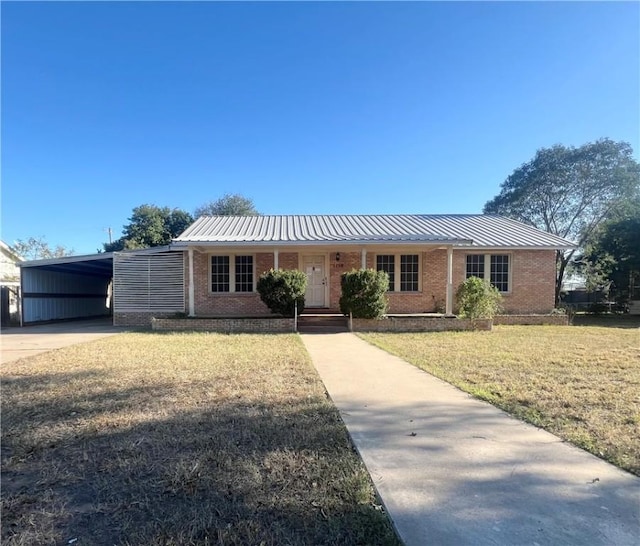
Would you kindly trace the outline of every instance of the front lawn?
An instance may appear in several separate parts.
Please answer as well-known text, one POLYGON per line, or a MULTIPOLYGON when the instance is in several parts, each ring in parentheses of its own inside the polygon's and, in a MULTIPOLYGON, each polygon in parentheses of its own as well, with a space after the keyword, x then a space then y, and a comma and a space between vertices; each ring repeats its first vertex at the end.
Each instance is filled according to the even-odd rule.
POLYGON ((65 544, 132 545, 222 544, 227 545, 400 544, 379 504, 366 470, 353 449, 344 426, 296 335, 125 334, 44 354, 6 365, 2 371, 2 543, 9 545, 65 544))
POLYGON ((530 326, 496 326, 492 332, 462 332, 407 334, 362 333, 364 339, 414 364, 434 375, 529 422, 541 427, 627 470, 640 475, 640 332, 639 328, 530 326))

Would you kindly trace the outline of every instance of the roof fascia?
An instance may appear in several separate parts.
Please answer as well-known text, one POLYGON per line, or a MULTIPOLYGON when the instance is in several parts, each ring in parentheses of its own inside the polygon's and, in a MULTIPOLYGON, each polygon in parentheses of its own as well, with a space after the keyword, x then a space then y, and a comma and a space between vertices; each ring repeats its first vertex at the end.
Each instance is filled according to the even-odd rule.
POLYGON ((479 251, 496 251, 500 250, 504 251, 533 250, 564 250, 576 248, 578 247, 575 245, 568 245, 559 246, 545 245, 512 245, 498 246, 494 245, 488 246, 475 245, 454 247, 454 250, 479 251))
POLYGON ((172 245, 173 250, 191 247, 273 247, 279 248, 284 247, 330 246, 354 246, 359 248, 369 246, 414 246, 418 245, 439 246, 448 245, 459 246, 470 245, 474 242, 469 239, 434 239, 432 240, 350 240, 346 241, 342 240, 302 241, 188 241, 174 241, 172 245))
POLYGON ((34 267, 46 265, 54 265, 87 261, 96 261, 112 259, 114 254, 110 252, 96 254, 69 256, 58 258, 54 258, 34 260, 27 261, 16 264, 20 267, 34 267))

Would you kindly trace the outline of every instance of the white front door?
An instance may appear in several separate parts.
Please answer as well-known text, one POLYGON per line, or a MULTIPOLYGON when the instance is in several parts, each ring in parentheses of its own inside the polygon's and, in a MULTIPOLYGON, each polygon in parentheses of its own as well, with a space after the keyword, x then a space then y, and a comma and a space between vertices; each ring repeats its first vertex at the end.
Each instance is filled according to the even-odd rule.
POLYGON ((321 255, 315 256, 303 256, 303 270, 307 276, 308 281, 305 296, 305 307, 325 307, 326 282, 325 267, 325 257, 321 255))

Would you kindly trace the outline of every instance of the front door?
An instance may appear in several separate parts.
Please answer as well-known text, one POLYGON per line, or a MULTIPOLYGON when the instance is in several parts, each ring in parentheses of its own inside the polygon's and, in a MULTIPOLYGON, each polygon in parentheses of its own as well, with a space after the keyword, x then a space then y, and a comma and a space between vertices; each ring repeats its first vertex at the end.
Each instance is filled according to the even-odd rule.
POLYGON ((303 271, 306 273, 308 281, 305 296, 305 307, 325 307, 325 296, 326 292, 325 287, 326 283, 325 268, 325 257, 321 255, 315 256, 303 256, 303 271))

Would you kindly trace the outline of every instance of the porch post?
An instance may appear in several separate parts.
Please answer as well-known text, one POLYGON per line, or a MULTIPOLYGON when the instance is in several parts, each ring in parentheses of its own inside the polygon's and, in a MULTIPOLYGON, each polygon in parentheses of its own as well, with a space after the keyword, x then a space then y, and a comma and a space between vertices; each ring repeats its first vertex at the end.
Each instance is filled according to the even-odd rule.
POLYGON ((274 264, 273 268, 276 270, 279 269, 279 253, 278 249, 274 249, 273 256, 274 254, 274 264))
POLYGON ((450 317, 453 313, 453 248, 450 244, 447 248, 447 274, 446 297, 446 305, 445 314, 450 317))
POLYGON ((361 252, 361 265, 362 269, 366 269, 367 261, 367 252, 365 248, 363 248, 361 252))
POLYGON ((188 251, 189 278, 188 301, 188 315, 192 317, 195 316, 195 302, 194 275, 193 252, 193 248, 189 248, 188 251))

